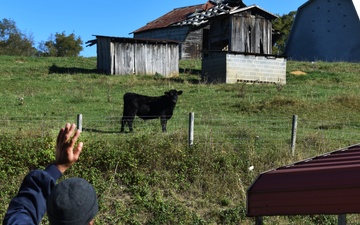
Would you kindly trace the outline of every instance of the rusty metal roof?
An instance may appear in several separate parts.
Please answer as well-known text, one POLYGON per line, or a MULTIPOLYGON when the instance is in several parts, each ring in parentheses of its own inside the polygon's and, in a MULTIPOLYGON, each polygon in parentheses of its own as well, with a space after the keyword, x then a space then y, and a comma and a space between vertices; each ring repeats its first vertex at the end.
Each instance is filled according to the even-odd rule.
POLYGON ((260 174, 247 192, 247 216, 253 216, 295 215, 333 214, 360 213, 360 144, 358 144, 322 155, 279 168, 260 174))
POLYGON ((206 10, 214 6, 214 4, 207 2, 208 3, 196 5, 178 8, 175 9, 160 17, 159 18, 148 23, 144 26, 134 31, 133 33, 137 33, 142 32, 148 30, 163 28, 167 27, 184 20, 190 15, 196 12, 206 10))

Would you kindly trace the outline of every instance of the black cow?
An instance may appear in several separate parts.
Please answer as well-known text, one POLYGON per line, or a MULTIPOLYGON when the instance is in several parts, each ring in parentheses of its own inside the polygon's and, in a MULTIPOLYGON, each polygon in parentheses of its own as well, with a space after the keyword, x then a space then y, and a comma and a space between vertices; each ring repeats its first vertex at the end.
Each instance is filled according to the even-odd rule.
POLYGON ((124 132, 125 125, 127 124, 129 128, 130 132, 134 131, 132 125, 135 115, 145 120, 152 119, 160 118, 160 122, 162 127, 162 131, 166 133, 166 127, 167 121, 172 117, 175 106, 177 101, 178 95, 182 95, 182 91, 172 90, 165 92, 165 95, 155 97, 142 95, 134 93, 128 93, 124 94, 124 105, 123 116, 121 120, 121 128, 120 132, 124 132))

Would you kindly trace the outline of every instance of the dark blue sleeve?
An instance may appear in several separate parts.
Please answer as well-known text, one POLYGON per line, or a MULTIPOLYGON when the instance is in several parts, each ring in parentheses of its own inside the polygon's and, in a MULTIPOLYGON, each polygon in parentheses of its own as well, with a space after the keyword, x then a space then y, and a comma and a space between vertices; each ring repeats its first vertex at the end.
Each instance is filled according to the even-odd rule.
POLYGON ((35 224, 39 224, 46 211, 46 201, 56 183, 56 180, 61 177, 61 172, 53 165, 51 165, 44 170, 35 170, 29 173, 24 179, 21 185, 18 193, 11 201, 8 208, 3 221, 3 225, 35 224))

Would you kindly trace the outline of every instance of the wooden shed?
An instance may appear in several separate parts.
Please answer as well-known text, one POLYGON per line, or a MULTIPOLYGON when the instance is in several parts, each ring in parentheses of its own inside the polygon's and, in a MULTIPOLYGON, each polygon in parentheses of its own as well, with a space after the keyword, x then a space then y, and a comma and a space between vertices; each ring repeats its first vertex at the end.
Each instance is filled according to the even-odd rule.
POLYGON ((272 54, 272 21, 277 18, 277 16, 266 11, 255 5, 232 10, 227 14, 221 15, 210 19, 210 29, 209 34, 204 36, 205 41, 207 45, 206 49, 211 50, 215 50, 234 51, 246 53, 268 54, 272 54))
POLYGON ((209 29, 209 25, 208 18, 209 18, 226 13, 233 8, 245 7, 241 0, 212 0, 202 4, 177 8, 150 22, 144 26, 132 32, 134 34, 134 38, 142 38, 161 39, 174 40, 180 43, 179 48, 180 59, 199 59, 202 57, 203 43, 203 33, 207 33, 209 29))
POLYGON ((100 36, 96 35, 96 39, 87 42, 88 46, 97 44, 97 68, 99 72, 112 75, 125 75, 129 74, 148 75, 153 75, 158 74, 166 77, 171 76, 178 75, 179 71, 179 43, 171 40, 151 39, 129 38, 118 37, 100 36))
POLYGON ((285 53, 291 60, 312 61, 318 60, 331 62, 334 61, 360 62, 360 0, 309 0, 298 8, 285 49, 285 53))
POLYGON ((272 25, 272 21, 278 17, 266 11, 255 5, 249 6, 231 10, 226 14, 217 16, 210 19, 210 29, 208 33, 204 34, 204 53, 202 63, 202 79, 211 82, 224 82, 228 83, 245 82, 276 83, 286 84, 286 57, 272 55, 272 36, 273 32, 272 25))
POLYGON ((266 216, 310 215, 325 214, 339 215, 339 224, 346 224, 346 214, 360 213, 360 144, 351 146, 308 159, 289 165, 284 166, 267 172, 261 173, 247 191, 247 216, 253 217, 257 217, 257 224, 262 224, 261 217, 266 216))

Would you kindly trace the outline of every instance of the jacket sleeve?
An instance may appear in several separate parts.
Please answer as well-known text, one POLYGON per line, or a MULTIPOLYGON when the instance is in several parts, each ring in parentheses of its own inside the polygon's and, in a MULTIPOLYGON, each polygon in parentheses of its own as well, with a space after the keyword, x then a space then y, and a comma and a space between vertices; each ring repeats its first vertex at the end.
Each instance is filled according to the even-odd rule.
POLYGON ((11 201, 8 208, 3 221, 3 225, 34 224, 39 224, 46 211, 46 201, 56 183, 56 180, 60 178, 62 174, 56 167, 55 165, 50 165, 44 170, 35 170, 29 173, 24 179, 17 194, 11 201))

